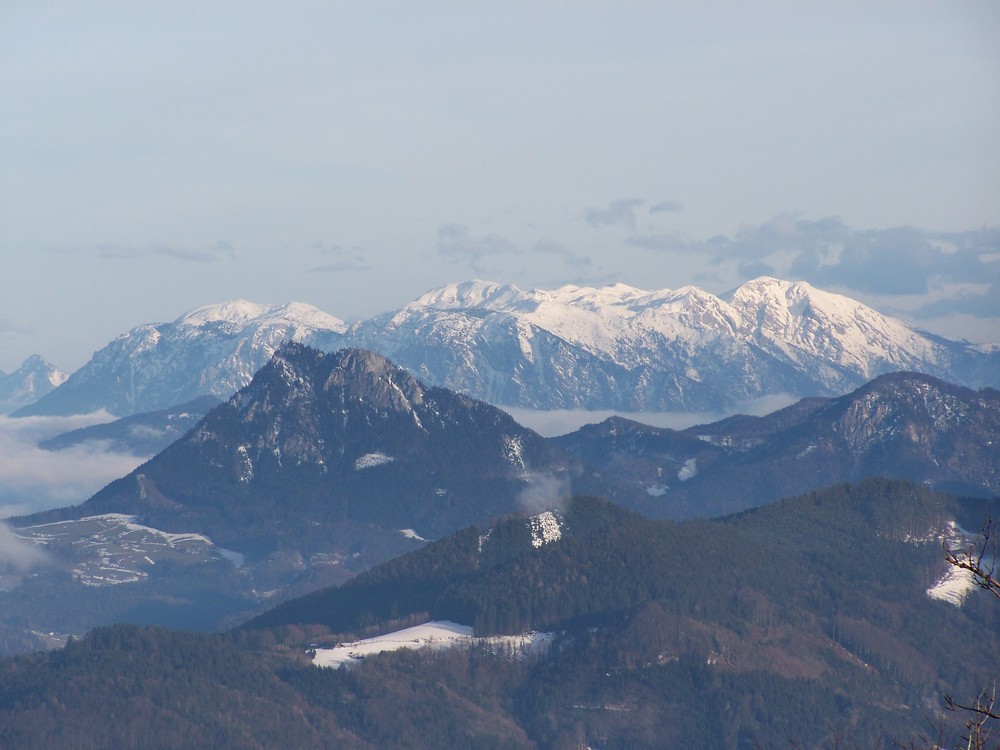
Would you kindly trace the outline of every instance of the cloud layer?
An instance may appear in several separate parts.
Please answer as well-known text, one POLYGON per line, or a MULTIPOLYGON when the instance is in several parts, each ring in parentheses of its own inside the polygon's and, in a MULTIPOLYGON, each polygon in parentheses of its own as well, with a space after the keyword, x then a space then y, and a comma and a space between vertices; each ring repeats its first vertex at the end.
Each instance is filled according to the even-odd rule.
POLYGON ((34 545, 19 538, 2 522, 0 522, 0 574, 13 572, 23 573, 44 565, 48 559, 44 553, 34 545))
POLYGON ((0 416, 0 518, 31 513, 49 508, 79 504, 111 481, 127 474, 147 458, 111 452, 92 446, 79 446, 62 451, 43 451, 36 446, 38 441, 70 430, 110 419, 108 415, 97 414, 84 417, 57 418, 35 417, 16 419, 0 416))

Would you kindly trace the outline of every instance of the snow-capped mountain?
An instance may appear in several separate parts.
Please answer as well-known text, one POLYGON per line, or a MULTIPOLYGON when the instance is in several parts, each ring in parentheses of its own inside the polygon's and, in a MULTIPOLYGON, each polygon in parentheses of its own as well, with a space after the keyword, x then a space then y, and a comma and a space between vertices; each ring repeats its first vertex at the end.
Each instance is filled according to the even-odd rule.
POLYGON ((514 286, 478 281, 447 285, 427 293, 401 309, 352 326, 345 337, 351 344, 377 350, 425 379, 496 403, 549 409, 578 407, 631 410, 702 410, 727 408, 737 402, 769 394, 830 395, 850 390, 880 374, 898 370, 918 371, 970 386, 1000 385, 1000 353, 972 345, 949 341, 919 331, 847 297, 818 290, 805 283, 762 277, 746 283, 722 298, 694 287, 648 292, 620 284, 601 288, 567 286, 552 290, 521 291, 514 286))
POLYGON ((206 394, 224 398, 245 384, 282 339, 293 339, 330 352, 340 347, 365 348, 390 358, 428 384, 443 386, 498 405, 550 409, 577 408, 634 411, 722 411, 750 399, 777 393, 800 397, 841 394, 891 370, 917 371, 970 387, 1000 386, 1000 349, 934 337, 844 296, 822 291, 804 283, 761 277, 719 297, 694 287, 645 291, 621 284, 600 288, 565 286, 557 289, 523 291, 514 286, 482 281, 455 283, 430 291, 404 306, 350 326, 303 303, 269 308, 242 302, 200 308, 169 324, 139 326, 110 343, 56 392, 17 414, 66 414, 103 408, 120 415, 166 407, 206 394))
POLYGON ((0 414, 5 414, 38 400, 64 383, 69 375, 49 363, 38 355, 32 355, 26 359, 16 371, 9 374, 0 372, 0 414))
POLYGON ((255 372, 267 362, 282 342, 290 340, 329 349, 346 327, 343 322, 311 306, 299 303, 269 306, 237 301, 192 309, 173 322, 141 325, 119 336, 98 352, 56 391, 16 413, 16 416, 88 413, 102 408, 118 416, 165 409, 203 395, 225 399, 250 382, 255 372))

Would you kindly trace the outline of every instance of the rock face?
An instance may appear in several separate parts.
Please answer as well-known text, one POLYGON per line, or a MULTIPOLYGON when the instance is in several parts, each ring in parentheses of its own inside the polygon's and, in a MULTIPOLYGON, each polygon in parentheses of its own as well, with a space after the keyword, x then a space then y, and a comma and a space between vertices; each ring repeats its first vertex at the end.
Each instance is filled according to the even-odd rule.
POLYGON ((26 359, 15 372, 8 374, 0 372, 0 414, 5 414, 32 403, 45 396, 63 384, 69 376, 38 355, 32 355, 26 359))
POLYGON ((75 414, 103 408, 117 415, 160 409, 207 394, 224 399, 246 383, 283 340, 294 340, 326 351, 360 347, 386 356, 428 384, 445 387, 494 404, 542 409, 613 409, 625 411, 729 411, 744 401, 768 395, 829 396, 850 391, 875 377, 893 371, 917 371, 970 387, 1000 386, 1000 348, 949 341, 919 331, 848 298, 816 289, 807 284, 762 277, 746 283, 722 298, 693 287, 648 292, 619 284, 599 289, 573 286, 526 292, 513 286, 475 280, 441 287, 400 308, 350 326, 302 303, 269 308, 238 301, 194 310, 173 323, 139 326, 110 343, 56 391, 16 414, 75 414))

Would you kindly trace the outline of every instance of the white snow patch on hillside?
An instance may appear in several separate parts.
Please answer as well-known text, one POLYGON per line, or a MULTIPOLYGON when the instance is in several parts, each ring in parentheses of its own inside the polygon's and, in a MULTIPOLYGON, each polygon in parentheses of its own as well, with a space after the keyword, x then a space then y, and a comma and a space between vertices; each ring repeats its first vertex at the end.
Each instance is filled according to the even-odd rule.
POLYGON ((76 519, 18 528, 15 533, 19 539, 40 546, 50 545, 73 549, 74 564, 72 570, 73 578, 83 585, 96 587, 139 582, 149 577, 146 568, 162 560, 191 563, 207 561, 221 556, 210 539, 202 534, 169 532, 135 523, 136 516, 117 513, 108 513, 76 519))
POLYGON ((337 668, 343 666, 350 667, 358 664, 369 656, 406 648, 415 650, 424 648, 439 649, 478 644, 485 644, 495 649, 522 655, 539 653, 545 650, 555 637, 555 633, 542 633, 534 632, 511 636, 496 636, 485 638, 478 638, 474 636, 472 627, 448 621, 432 621, 427 623, 376 637, 339 645, 328 649, 316 649, 313 662, 316 666, 337 668))
POLYGON ((685 461, 683 465, 679 471, 677 476, 680 481, 686 481, 696 476, 698 472, 697 467, 697 458, 692 458, 685 461))
POLYGON ((546 511, 529 519, 529 523, 532 535, 532 547, 539 548, 546 544, 557 541, 561 538, 562 532, 560 524, 558 519, 554 513, 550 511, 546 511))
POLYGON ((523 455, 523 446, 520 438, 516 436, 513 437, 504 435, 503 438, 503 450, 505 460, 512 466, 517 469, 524 469, 526 466, 523 455))
POLYGON ((372 638, 339 645, 331 649, 317 649, 313 661, 315 665, 323 667, 338 667, 345 665, 357 664, 366 657, 385 651, 394 651, 403 648, 415 649, 426 648, 444 648, 471 641, 474 628, 448 621, 432 621, 424 624, 372 638))
POLYGON ((949 567, 944 576, 936 583, 925 591, 930 598, 948 602, 957 607, 961 607, 969 595, 976 587, 973 576, 970 571, 952 566, 949 567))
POLYGON ((355 461, 355 469, 359 471, 372 468, 393 462, 394 458, 383 453, 377 452, 364 454, 355 461))

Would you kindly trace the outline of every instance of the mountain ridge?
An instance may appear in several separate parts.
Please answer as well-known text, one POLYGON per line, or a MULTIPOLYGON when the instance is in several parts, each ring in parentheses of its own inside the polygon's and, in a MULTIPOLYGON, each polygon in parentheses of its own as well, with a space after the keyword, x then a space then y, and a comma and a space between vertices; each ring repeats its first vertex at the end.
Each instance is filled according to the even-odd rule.
POLYGON ((104 347, 57 391, 14 413, 18 415, 91 411, 101 407, 119 416, 166 407, 206 394, 224 399, 247 382, 282 340, 293 339, 327 351, 357 347, 379 352, 431 385, 442 386, 497 405, 544 409, 586 408, 631 411, 724 411, 743 401, 779 393, 798 397, 841 394, 887 371, 914 370, 972 387, 1000 386, 1000 347, 952 341, 922 331, 851 299, 801 283, 760 276, 719 297, 692 286, 646 291, 620 284, 599 288, 568 285, 552 290, 521 291, 515 285, 475 280, 443 285, 398 308, 349 325, 310 306, 297 303, 269 306, 240 301, 196 308, 171 323, 139 325, 104 347))

